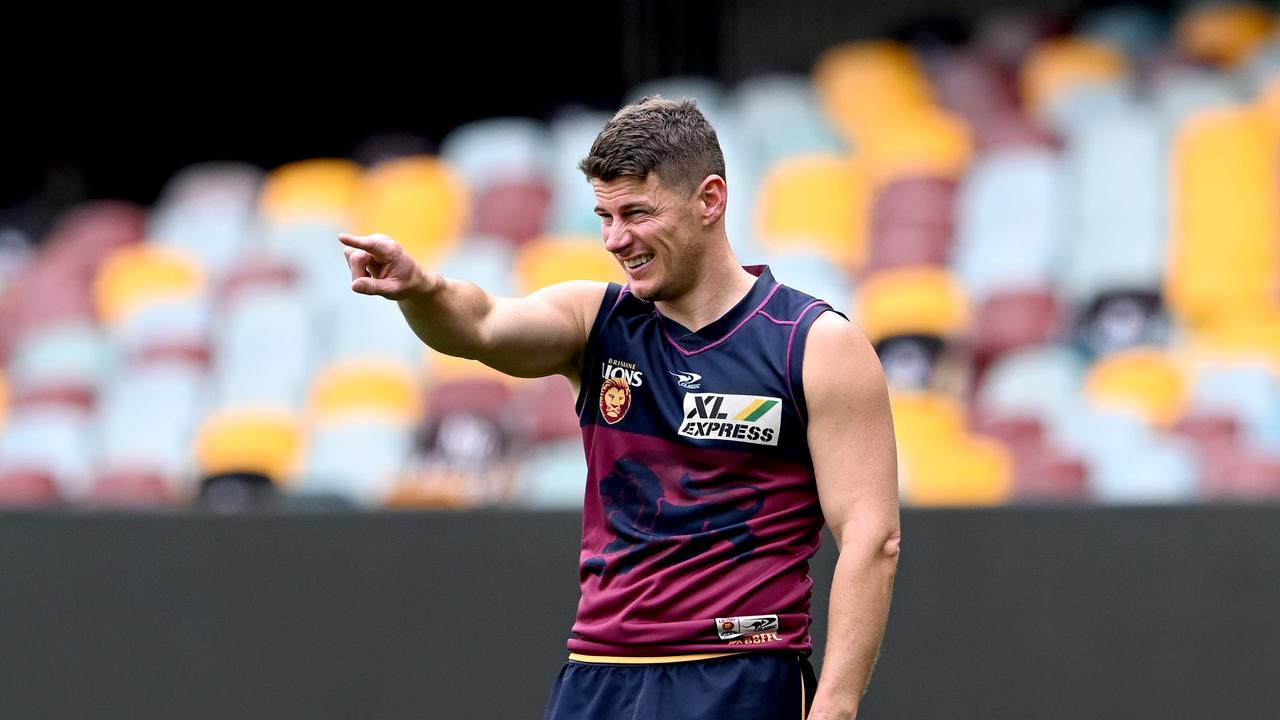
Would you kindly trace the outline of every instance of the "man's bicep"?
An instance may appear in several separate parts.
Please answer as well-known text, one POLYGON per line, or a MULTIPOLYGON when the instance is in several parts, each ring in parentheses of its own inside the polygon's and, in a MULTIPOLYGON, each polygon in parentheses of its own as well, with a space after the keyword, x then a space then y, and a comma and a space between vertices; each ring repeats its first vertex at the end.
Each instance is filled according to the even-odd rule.
POLYGON ((480 360, 503 372, 520 377, 539 377, 556 374, 576 376, 583 349, 607 285, 588 281, 574 281, 548 286, 522 298, 496 298, 484 328, 485 350, 480 360))
POLYGON ((806 343, 803 377, 809 417, 808 437, 823 514, 838 542, 847 530, 875 535, 898 532, 898 497, 896 447, 886 385, 879 361, 871 345, 856 327, 832 313, 825 313, 813 325, 806 343))

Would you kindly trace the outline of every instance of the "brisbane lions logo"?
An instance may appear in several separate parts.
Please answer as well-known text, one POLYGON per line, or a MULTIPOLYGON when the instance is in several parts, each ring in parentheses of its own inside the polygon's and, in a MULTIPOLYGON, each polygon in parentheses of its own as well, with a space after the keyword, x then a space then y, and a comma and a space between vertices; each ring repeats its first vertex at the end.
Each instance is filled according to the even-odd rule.
POLYGON ((740 561, 750 557, 759 544, 759 538, 750 531, 747 521, 759 513, 764 503, 764 491, 755 486, 729 483, 712 488, 699 487, 706 482, 693 480, 686 471, 677 483, 678 497, 689 497, 693 502, 687 505, 673 503, 665 494, 662 481, 647 465, 632 459, 623 458, 616 461, 613 469, 600 483, 602 510, 616 538, 601 550, 603 555, 587 558, 582 571, 603 576, 607 568, 610 574, 623 575, 646 558, 662 552, 665 563, 674 564, 698 556, 724 541, 733 545, 733 559, 740 561), (607 561, 606 555, 621 554, 607 561))
POLYGON ((605 380, 602 386, 599 399, 600 412, 608 424, 615 424, 622 420, 629 410, 631 403, 631 390, 626 380, 622 378, 610 378, 605 380))

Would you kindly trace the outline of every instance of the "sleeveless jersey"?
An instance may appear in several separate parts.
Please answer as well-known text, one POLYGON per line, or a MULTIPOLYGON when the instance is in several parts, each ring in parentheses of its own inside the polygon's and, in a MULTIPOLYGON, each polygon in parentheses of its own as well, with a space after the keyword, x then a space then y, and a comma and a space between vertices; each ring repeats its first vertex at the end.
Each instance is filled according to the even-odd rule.
POLYGON ((722 317, 695 333, 682 327, 622 287, 610 283, 588 339, 577 403, 588 470, 580 561, 581 599, 568 648, 575 653, 617 656, 653 656, 759 649, 811 652, 809 561, 820 545, 823 522, 806 435, 807 416, 802 385, 804 341, 815 318, 831 308, 827 303, 777 283, 765 265, 745 268, 758 277, 749 293, 722 317))

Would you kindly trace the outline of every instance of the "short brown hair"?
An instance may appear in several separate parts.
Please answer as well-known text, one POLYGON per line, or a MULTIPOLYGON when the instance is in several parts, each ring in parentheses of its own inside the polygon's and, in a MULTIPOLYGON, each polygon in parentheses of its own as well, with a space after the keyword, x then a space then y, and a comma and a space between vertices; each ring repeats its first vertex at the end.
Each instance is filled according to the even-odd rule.
POLYGON ((648 96, 621 108, 605 126, 595 140, 588 155, 577 166, 587 177, 608 182, 621 177, 632 177, 643 180, 652 172, 656 172, 661 181, 669 187, 692 193, 708 175, 725 176, 724 157, 714 129, 698 108, 695 100, 686 98, 676 102, 657 96, 648 96))

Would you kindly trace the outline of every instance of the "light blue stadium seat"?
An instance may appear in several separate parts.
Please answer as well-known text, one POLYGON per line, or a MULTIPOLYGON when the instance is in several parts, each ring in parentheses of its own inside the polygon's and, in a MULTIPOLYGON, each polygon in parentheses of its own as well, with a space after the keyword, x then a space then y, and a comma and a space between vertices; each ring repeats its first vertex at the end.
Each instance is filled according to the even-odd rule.
POLYGON ((591 186, 576 165, 587 156, 596 137, 610 117, 606 114, 578 110, 563 112, 552 121, 551 128, 552 168, 549 176, 553 186, 552 210, 549 231, 558 235, 584 234, 598 237, 600 232, 600 220, 594 213, 595 200, 591 186))
POLYGON ((514 502, 521 507, 544 509, 580 509, 583 503, 587 471, 581 440, 568 439, 534 447, 524 455, 519 467, 514 502))
POLYGON ((302 478, 296 492, 303 496, 338 497, 366 507, 377 507, 385 503, 407 466, 412 448, 411 427, 364 420, 323 425, 313 428, 308 442, 302 478))
POLYGON ((1135 446, 1116 449, 1114 453, 1093 459, 1089 483, 1093 496, 1101 502, 1113 504, 1126 503, 1162 504, 1191 502, 1198 499, 1200 480, 1200 467, 1197 453, 1191 447, 1176 439, 1152 438, 1135 446))
POLYGON ((957 241, 954 251, 954 269, 975 302, 1001 290, 1042 289, 1049 286, 1055 268, 1063 253, 1064 207, 1061 163, 1051 151, 1036 149, 1019 149, 997 152, 979 158, 962 184, 957 201, 957 241))
POLYGON ((9 381, 14 387, 33 388, 57 386, 96 387, 110 364, 109 347, 102 333, 95 324, 78 322, 40 327, 24 334, 15 347, 9 363, 9 381))
POLYGON ((165 477, 180 480, 195 480, 195 471, 191 449, 194 434, 208 407, 208 390, 206 376, 202 369, 180 364, 159 364, 136 369, 125 369, 106 386, 101 397, 97 433, 98 458, 102 469, 124 468, 152 470, 165 477))
POLYGON ((529 118, 499 117, 475 121, 460 126, 448 133, 441 144, 440 156, 462 177, 474 194, 498 181, 528 178, 544 178, 548 176, 553 156, 548 130, 543 123, 529 118))
POLYGON ((0 435, 0 471, 26 469, 47 472, 54 477, 61 497, 74 502, 87 494, 96 466, 96 456, 93 445, 93 417, 80 410, 51 407, 17 409, 10 414, 0 435))
POLYGON ((1159 289, 1164 273, 1167 231, 1167 139, 1162 135, 1158 118, 1150 110, 1135 110, 1098 120, 1076 134, 1066 149, 1065 174, 1072 240, 1065 245, 1065 259, 1057 276, 1060 286, 1074 301, 1083 302, 1108 289, 1159 289))
POLYGON ((1076 350, 1064 345, 1048 345, 1014 351, 999 358, 989 369, 977 395, 978 406, 999 415, 1028 415, 1036 417, 1048 426, 1063 424, 1078 412, 1085 369, 1084 360, 1076 350))
POLYGON ((1194 378, 1191 403, 1193 410, 1224 412, 1235 416, 1241 421, 1245 436, 1261 449, 1280 451, 1280 379, 1263 363, 1246 364, 1219 364, 1200 369, 1194 378))
MULTIPOLYGON (((851 305, 855 288, 852 279, 837 266, 818 252, 798 248, 794 249, 766 251, 757 256, 759 263, 769 265, 775 280, 829 302, 834 308, 848 314, 852 311, 851 305)), ((745 262, 747 258, 739 258, 745 262)))
POLYGON ((310 305, 302 293, 295 289, 271 288, 242 295, 226 312, 215 336, 215 357, 214 388, 215 406, 219 408, 247 405, 265 405, 293 410, 301 407, 311 373, 316 366, 315 347, 316 326, 328 322, 326 318, 313 316, 310 305))
POLYGON ((196 256, 215 278, 219 278, 236 258, 257 246, 261 232, 255 216, 258 196, 264 175, 261 170, 249 164, 223 162, 194 165, 181 170, 170 179, 148 222, 148 237, 154 241, 190 252, 196 256))

